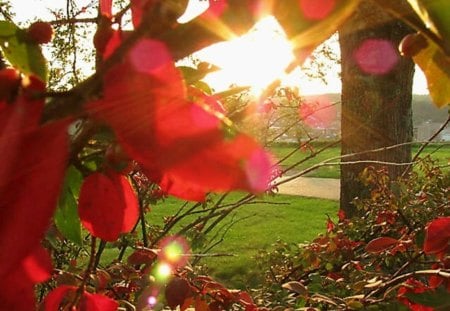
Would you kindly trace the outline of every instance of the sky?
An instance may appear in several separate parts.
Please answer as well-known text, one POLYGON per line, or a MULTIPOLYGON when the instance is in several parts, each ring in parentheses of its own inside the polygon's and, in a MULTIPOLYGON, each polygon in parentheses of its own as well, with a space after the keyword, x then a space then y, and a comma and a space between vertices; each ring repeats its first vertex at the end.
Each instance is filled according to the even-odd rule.
MULTIPOLYGON (((238 38, 232 41, 215 45, 199 52, 194 55, 201 60, 210 62, 222 68, 222 70, 207 77, 207 81, 217 92, 226 89, 230 84, 245 85, 251 85, 256 93, 262 89, 276 78, 282 77, 283 84, 299 87, 301 94, 307 95, 325 93, 339 93, 341 89, 339 74, 340 69, 338 64, 327 62, 329 68, 326 73, 327 85, 321 79, 310 79, 300 69, 296 69, 292 74, 286 76, 283 69, 292 61, 293 57, 290 46, 281 28, 273 19, 262 23, 242 38, 238 38)), ((46 7, 64 8, 65 0, 13 0, 13 5, 17 20, 25 23, 37 16, 44 20, 53 18, 46 7)), ((413 94, 428 94, 426 80, 420 69, 416 67, 416 73, 414 79, 413 94)), ((191 0, 192 6, 188 9, 194 11, 204 8, 208 1, 191 0)), ((332 40, 331 44, 334 50, 339 53, 338 45, 336 40, 332 40)), ((90 0, 77 0, 80 7, 91 2, 90 0)), ((189 17, 184 16, 185 22, 189 17)), ((196 13, 186 12, 192 15, 196 13)))

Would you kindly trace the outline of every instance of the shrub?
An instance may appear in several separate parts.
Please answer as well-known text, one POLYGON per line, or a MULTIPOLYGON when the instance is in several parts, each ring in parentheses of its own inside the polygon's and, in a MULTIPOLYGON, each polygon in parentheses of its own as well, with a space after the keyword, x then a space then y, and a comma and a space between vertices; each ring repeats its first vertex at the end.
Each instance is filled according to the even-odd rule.
POLYGON ((270 252, 262 252, 256 260, 266 272, 266 280, 263 286, 255 293, 256 301, 268 307, 292 307, 317 308, 321 310, 355 309, 374 310, 399 310, 409 308, 416 310, 444 309, 449 307, 450 301, 448 293, 450 281, 450 209, 450 176, 429 160, 422 162, 420 169, 421 174, 411 173, 406 179, 390 180, 386 171, 368 167, 361 176, 361 180, 370 187, 370 198, 353 200, 362 216, 348 219, 340 212, 340 221, 335 224, 329 219, 327 225, 327 231, 308 244, 289 245, 279 241, 270 252))

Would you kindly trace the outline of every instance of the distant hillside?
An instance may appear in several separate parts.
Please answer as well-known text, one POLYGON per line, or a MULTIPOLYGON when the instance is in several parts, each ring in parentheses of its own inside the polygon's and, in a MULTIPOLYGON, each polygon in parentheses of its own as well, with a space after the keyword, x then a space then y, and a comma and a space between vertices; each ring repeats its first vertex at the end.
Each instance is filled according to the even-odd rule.
MULTIPOLYGON (((440 109, 433 105, 429 96, 427 95, 413 95, 413 104, 412 102, 413 110, 413 125, 419 125, 425 122, 429 121, 433 123, 443 123, 447 119, 448 115, 447 109, 443 108, 440 109)), ((331 94, 322 95, 328 97, 331 102, 341 102, 340 94, 335 93, 331 94)), ((340 111, 340 104, 338 104, 338 111, 340 111)), ((306 96, 306 98, 312 97, 314 96, 306 96)))

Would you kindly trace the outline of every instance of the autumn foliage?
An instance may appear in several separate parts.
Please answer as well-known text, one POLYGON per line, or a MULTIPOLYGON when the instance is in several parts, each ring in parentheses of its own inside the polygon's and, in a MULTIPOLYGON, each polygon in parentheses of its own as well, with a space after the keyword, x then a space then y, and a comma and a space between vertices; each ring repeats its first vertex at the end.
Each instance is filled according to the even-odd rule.
MULTIPOLYGON (((3 56, 11 66, 0 71, 0 253, 0 310, 30 310, 38 307, 44 310, 115 310, 135 304, 140 310, 166 304, 172 308, 179 307, 183 310, 191 306, 199 310, 225 310, 237 305, 249 311, 258 309, 248 292, 230 290, 206 276, 199 276, 186 267, 189 248, 182 237, 169 237, 154 244, 133 241, 133 234, 147 207, 144 202, 149 194, 160 197, 170 195, 187 200, 205 202, 210 191, 222 193, 238 190, 260 195, 268 190, 277 171, 275 159, 253 138, 238 131, 224 114, 220 99, 206 90, 189 85, 175 63, 180 58, 176 53, 186 56, 195 50, 179 51, 185 48, 202 46, 217 39, 208 37, 177 46, 192 25, 216 25, 230 22, 230 29, 238 29, 254 22, 270 1, 210 1, 209 9, 190 24, 178 24, 176 18, 182 13, 183 1, 157 1, 131 0, 123 11, 115 12, 113 0, 100 0, 98 28, 92 39, 99 60, 96 73, 67 92, 54 95, 47 84, 48 70, 40 45, 52 41, 53 27, 48 22, 37 22, 23 30, 10 21, 0 21, 0 42, 3 56), (87 241, 90 246, 88 263, 58 261, 58 242, 68 248, 69 242, 81 245, 87 241), (104 269, 97 268, 107 242, 125 243, 121 257, 127 256, 127 262, 104 269), (134 30, 122 30, 122 18, 129 9, 134 30), (36 296, 36 285, 41 283, 40 296, 36 296), (235 17, 238 12, 243 22, 238 25, 235 17), (132 253, 125 255, 125 249, 131 245, 132 253)), ((331 20, 336 26, 352 13, 359 1, 305 1, 281 1, 272 8, 290 37, 297 40, 296 53, 301 55, 315 47, 337 29, 329 26, 331 20)), ((404 253, 410 232, 389 236, 377 237, 367 243, 355 240, 336 230, 330 222, 328 229, 330 235, 316 242, 315 251, 333 243, 340 256, 352 257, 361 245, 371 254, 404 253)), ((436 256, 439 269, 448 270, 448 252, 450 221, 448 215, 430 221, 427 225, 423 253, 436 256)), ((412 303, 408 293, 427 292, 432 287, 412 278, 398 291, 399 299, 412 303)), ((437 23, 434 36, 426 37, 438 56, 446 52, 436 34, 449 29, 437 23)), ((448 286, 448 279, 437 274, 433 288, 448 286)), ((330 267, 330 278, 339 278, 339 273, 330 267)), ((421 62, 421 48, 416 57, 421 62)), ((441 105, 443 96, 437 96, 441 105)))

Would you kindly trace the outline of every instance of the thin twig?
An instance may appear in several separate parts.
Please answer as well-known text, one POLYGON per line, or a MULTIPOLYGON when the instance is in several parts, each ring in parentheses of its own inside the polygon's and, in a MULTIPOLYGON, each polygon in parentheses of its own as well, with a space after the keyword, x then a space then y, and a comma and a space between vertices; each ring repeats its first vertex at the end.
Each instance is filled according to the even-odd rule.
MULTIPOLYGON (((423 151, 431 142, 433 140, 445 129, 450 122, 450 114, 447 119, 435 133, 423 144, 421 146, 413 158, 411 162, 413 162, 414 163, 423 151)), ((402 174, 401 177, 404 177, 410 169, 411 167, 411 165, 407 167, 402 174)))

